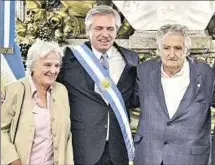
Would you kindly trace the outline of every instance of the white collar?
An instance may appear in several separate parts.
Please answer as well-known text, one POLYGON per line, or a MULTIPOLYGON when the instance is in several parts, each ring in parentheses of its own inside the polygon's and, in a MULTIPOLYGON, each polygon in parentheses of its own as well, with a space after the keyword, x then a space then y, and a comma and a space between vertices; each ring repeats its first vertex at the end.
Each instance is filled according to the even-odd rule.
MULTIPOLYGON (((97 50, 92 46, 92 50, 94 54, 97 58, 98 59, 100 59, 103 53, 102 53, 97 50)), ((108 56, 108 58, 110 58, 112 54, 112 47, 106 51, 106 53, 108 56)))

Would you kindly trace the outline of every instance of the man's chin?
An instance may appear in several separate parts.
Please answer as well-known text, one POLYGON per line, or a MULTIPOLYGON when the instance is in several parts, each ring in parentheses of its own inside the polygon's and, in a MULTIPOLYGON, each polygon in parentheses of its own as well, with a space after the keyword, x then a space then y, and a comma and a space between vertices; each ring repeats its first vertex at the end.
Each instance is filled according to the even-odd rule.
POLYGON ((105 52, 110 49, 110 46, 104 46, 100 48, 100 52, 105 52))
POLYGON ((166 67, 172 70, 177 70, 181 68, 181 65, 175 64, 169 64, 171 65, 166 65, 166 67))
POLYGON ((178 63, 180 62, 166 62, 164 65, 169 68, 174 68, 172 69, 176 68, 180 68, 182 66, 178 63))

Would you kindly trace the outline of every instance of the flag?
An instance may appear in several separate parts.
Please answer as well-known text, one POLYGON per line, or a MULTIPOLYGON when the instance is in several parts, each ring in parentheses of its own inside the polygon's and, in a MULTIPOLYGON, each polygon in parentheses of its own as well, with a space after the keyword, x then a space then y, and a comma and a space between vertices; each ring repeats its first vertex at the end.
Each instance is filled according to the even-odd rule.
POLYGON ((15 41, 15 1, 4 0, 0 0, 0 13, 1 11, 0 20, 0 42, 1 62, 1 86, 9 82, 14 81, 25 76, 25 72, 23 63, 20 50, 19 47, 15 41))

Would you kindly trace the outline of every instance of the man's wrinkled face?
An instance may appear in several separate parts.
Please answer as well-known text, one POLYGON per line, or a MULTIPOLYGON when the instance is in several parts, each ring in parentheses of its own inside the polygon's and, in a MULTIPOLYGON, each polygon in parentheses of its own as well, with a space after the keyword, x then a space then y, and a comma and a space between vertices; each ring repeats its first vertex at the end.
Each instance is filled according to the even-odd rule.
POLYGON ((185 39, 184 38, 181 34, 177 33, 168 33, 163 37, 161 49, 161 58, 163 65, 165 69, 181 69, 183 65, 186 56, 185 47, 185 42, 184 44, 185 39))
POLYGON ((92 19, 92 23, 89 29, 88 30, 88 34, 92 45, 97 51, 102 52, 106 52, 113 44, 117 34, 116 23, 116 21, 113 15, 109 14, 109 15, 96 14, 98 15, 94 15, 92 19))

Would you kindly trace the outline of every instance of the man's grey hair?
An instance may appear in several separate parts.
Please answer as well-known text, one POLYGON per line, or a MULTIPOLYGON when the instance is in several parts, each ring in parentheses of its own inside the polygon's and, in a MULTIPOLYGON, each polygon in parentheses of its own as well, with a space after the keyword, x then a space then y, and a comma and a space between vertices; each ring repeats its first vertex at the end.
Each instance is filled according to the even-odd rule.
POLYGON ((178 33, 180 34, 184 37, 185 41, 184 39, 185 52, 187 56, 189 53, 189 52, 191 45, 191 40, 189 35, 189 31, 188 27, 184 26, 185 25, 175 24, 167 24, 162 26, 161 26, 159 30, 158 28, 157 35, 157 44, 159 49, 163 48, 162 47, 162 42, 165 35, 169 33, 178 33))
POLYGON ((89 10, 85 18, 85 22, 86 30, 87 32, 92 24, 92 20, 93 16, 98 14, 105 15, 113 15, 116 21, 116 29, 118 30, 120 28, 121 24, 121 18, 118 12, 111 7, 110 6, 102 5, 98 5, 100 6, 96 6, 89 10))
POLYGON ((63 52, 63 51, 56 42, 50 42, 39 40, 37 40, 30 48, 27 55, 26 65, 27 67, 27 74, 32 74, 35 62, 35 60, 36 62, 39 58, 47 56, 48 54, 53 52, 54 53, 57 55, 59 55, 60 60, 60 64, 62 62, 63 52))

